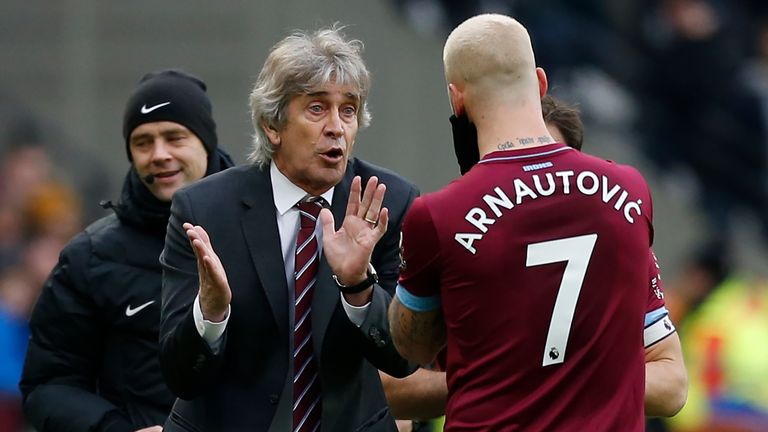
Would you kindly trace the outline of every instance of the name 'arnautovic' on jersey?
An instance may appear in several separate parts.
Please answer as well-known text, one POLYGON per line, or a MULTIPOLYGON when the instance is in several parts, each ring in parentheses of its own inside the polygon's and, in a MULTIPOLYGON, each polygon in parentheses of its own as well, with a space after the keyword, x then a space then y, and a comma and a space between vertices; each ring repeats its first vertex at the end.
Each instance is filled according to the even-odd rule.
POLYGON ((589 156, 557 143, 528 149, 490 153, 469 172, 439 191, 415 200, 403 225, 403 257, 405 264, 396 293, 404 306, 419 312, 441 307, 447 328, 446 372, 449 387, 446 430, 644 431, 644 349, 674 332, 665 309, 659 270, 651 250, 653 207, 646 182, 635 169, 589 156))
MULTIPOLYGON (((476 254, 475 242, 479 242, 486 234, 490 235, 493 230, 493 224, 507 213, 529 201, 540 199, 557 194, 567 195, 575 193, 601 200, 605 204, 622 214, 627 223, 634 224, 637 217, 642 215, 643 200, 632 196, 622 185, 614 183, 604 174, 599 176, 590 170, 576 171, 568 169, 532 175, 528 181, 522 178, 513 178, 509 184, 492 184, 490 190, 480 196, 476 205, 468 210, 464 218, 468 224, 468 230, 456 233, 453 238, 471 253, 476 254)), ((551 162, 527 165, 522 168, 525 172, 552 166, 551 162)))

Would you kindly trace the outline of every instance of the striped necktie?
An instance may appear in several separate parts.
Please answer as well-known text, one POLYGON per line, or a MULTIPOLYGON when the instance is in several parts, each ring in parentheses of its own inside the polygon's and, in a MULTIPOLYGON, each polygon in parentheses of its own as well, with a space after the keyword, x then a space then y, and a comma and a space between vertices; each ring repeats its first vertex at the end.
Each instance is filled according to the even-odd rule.
POLYGON ((311 321, 311 308, 319 260, 317 240, 315 234, 315 228, 318 215, 322 207, 322 199, 314 201, 303 201, 297 204, 300 212, 300 227, 297 238, 295 260, 295 312, 293 364, 294 368, 293 393, 294 397, 293 412, 293 432, 311 432, 319 429, 321 416, 321 389, 318 369, 312 342, 311 321))

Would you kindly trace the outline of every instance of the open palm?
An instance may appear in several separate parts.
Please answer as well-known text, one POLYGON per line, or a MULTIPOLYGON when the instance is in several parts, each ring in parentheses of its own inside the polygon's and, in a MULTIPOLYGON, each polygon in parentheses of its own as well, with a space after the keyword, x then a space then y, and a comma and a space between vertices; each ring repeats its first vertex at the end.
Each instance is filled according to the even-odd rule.
POLYGON ((210 239, 204 228, 200 226, 194 226, 188 222, 183 225, 196 257, 198 270, 200 291, 200 304, 204 318, 216 322, 222 321, 230 303, 232 295, 223 265, 214 250, 210 239))
POLYGON ((323 232, 323 250, 329 265, 340 281, 346 285, 352 285, 362 281, 366 278, 367 267, 374 247, 386 231, 388 223, 388 210, 382 207, 386 186, 379 183, 377 177, 371 177, 368 181, 364 192, 361 197, 361 180, 359 176, 353 179, 344 220, 339 230, 335 230, 333 216, 329 210, 325 209, 321 211, 320 216, 323 232))

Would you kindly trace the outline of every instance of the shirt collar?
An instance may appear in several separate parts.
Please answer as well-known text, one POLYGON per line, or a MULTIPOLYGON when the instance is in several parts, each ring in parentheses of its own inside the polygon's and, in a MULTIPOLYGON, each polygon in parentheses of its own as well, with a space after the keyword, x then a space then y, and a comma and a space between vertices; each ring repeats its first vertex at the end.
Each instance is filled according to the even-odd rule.
MULTIPOLYGON (((307 192, 294 184, 275 166, 277 165, 270 160, 270 175, 275 206, 279 215, 283 215, 292 208, 307 195, 307 192)), ((332 203, 332 199, 335 186, 334 186, 320 196, 328 203, 329 207, 332 203)))
POLYGON ((529 159, 546 156, 564 151, 576 150, 561 143, 552 143, 540 146, 518 148, 507 150, 499 150, 493 151, 485 155, 480 161, 480 163, 502 160, 510 160, 529 159))

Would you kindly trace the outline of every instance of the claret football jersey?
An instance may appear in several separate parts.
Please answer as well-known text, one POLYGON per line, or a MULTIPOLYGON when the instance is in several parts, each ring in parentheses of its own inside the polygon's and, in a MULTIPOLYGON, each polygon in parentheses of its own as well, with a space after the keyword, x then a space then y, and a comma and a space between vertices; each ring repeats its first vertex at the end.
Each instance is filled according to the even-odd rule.
POLYGON ((403 269, 396 293, 405 307, 421 312, 442 308, 447 329, 446 368, 449 392, 446 431, 643 431, 644 349, 675 331, 666 313, 658 267, 651 249, 653 235, 651 198, 646 182, 635 169, 587 155, 558 143, 528 149, 493 152, 482 159, 472 170, 440 191, 417 198, 403 223, 403 269))

